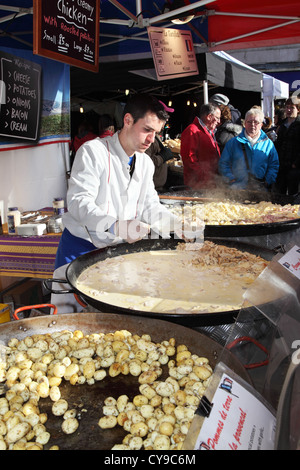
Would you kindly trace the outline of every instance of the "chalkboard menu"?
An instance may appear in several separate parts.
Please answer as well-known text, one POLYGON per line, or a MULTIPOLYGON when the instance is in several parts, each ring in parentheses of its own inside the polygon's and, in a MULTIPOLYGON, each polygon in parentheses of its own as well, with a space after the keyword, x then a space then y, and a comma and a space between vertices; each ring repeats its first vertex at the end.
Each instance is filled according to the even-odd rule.
POLYGON ((34 45, 33 46, 33 53, 49 58, 92 71, 97 73, 99 62, 99 31, 100 9, 100 0, 33 0, 33 19, 34 23, 33 32, 34 45))
POLYGON ((0 135, 20 139, 34 141, 38 139, 41 103, 41 66, 30 61, 0 51, 0 71, 1 75, 0 84, 0 135))

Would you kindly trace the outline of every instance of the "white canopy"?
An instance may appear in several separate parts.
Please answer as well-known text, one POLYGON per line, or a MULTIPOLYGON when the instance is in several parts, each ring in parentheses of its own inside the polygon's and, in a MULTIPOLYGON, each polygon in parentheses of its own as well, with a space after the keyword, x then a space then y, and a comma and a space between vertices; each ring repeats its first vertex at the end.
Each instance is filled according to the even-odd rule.
POLYGON ((289 84, 266 74, 263 74, 263 109, 266 116, 273 118, 274 116, 274 100, 282 98, 289 98, 289 84))
MULTIPOLYGON (((274 113, 274 99, 287 98, 289 97, 289 84, 273 77, 263 73, 262 94, 262 99, 261 105, 265 115, 273 119, 274 113)), ((216 54, 228 59, 232 61, 251 70, 256 70, 223 51, 217 51, 216 54)))

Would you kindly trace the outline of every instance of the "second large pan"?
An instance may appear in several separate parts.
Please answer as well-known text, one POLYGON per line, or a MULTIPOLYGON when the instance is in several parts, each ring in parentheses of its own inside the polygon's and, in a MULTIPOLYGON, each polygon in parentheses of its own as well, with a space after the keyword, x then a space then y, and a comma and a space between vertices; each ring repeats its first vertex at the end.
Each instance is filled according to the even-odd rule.
MULTIPOLYGON (((226 200, 235 203, 249 204, 267 201, 282 206, 292 204, 296 204, 296 196, 277 195, 272 193, 268 193, 242 190, 238 191, 230 190, 224 191, 224 190, 212 192, 203 190, 204 191, 185 191, 162 194, 160 196, 160 201, 166 205, 179 205, 184 206, 184 204, 200 204, 224 201, 226 200)), ((283 233, 300 229, 300 217, 293 219, 276 222, 272 222, 253 224, 246 224, 210 225, 206 224, 204 233, 205 237, 249 237, 270 235, 283 233)))
MULTIPOLYGON (((171 239, 167 240, 143 240, 130 245, 126 243, 103 249, 99 249, 78 257, 77 259, 71 262, 66 271, 66 277, 68 282, 72 288, 72 291, 81 296, 89 306, 91 306, 99 311, 122 314, 132 315, 136 315, 171 321, 182 325, 195 327, 196 326, 218 325, 234 322, 238 315, 239 311, 228 311, 212 313, 160 313, 148 311, 140 311, 104 303, 79 291, 77 287, 77 280, 82 271, 99 261, 103 261, 108 257, 113 257, 135 252, 154 250, 171 250, 175 249, 178 243, 183 241, 171 239)), ((274 252, 271 250, 228 240, 219 240, 209 239, 215 243, 221 244, 239 249, 260 256, 269 261, 274 256, 274 252)))

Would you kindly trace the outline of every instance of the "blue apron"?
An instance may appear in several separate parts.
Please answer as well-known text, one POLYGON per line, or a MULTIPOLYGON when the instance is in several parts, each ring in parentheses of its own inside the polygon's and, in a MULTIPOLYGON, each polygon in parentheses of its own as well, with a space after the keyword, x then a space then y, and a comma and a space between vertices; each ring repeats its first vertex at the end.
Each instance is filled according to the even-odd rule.
POLYGON ((98 248, 90 242, 84 239, 77 237, 73 235, 65 228, 63 232, 61 237, 56 255, 55 265, 55 269, 69 263, 81 255, 89 252, 98 248))

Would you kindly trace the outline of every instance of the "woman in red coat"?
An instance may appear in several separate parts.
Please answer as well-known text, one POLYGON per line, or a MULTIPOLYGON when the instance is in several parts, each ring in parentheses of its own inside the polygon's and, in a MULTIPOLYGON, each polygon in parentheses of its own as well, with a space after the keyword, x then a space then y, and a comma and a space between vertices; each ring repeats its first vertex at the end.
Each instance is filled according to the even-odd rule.
POLYGON ((181 134, 181 155, 183 163, 184 177, 184 184, 193 189, 208 188, 215 186, 215 177, 218 173, 218 164, 220 156, 220 151, 214 135, 215 129, 220 124, 221 110, 217 105, 211 103, 202 105, 199 115, 181 134))

